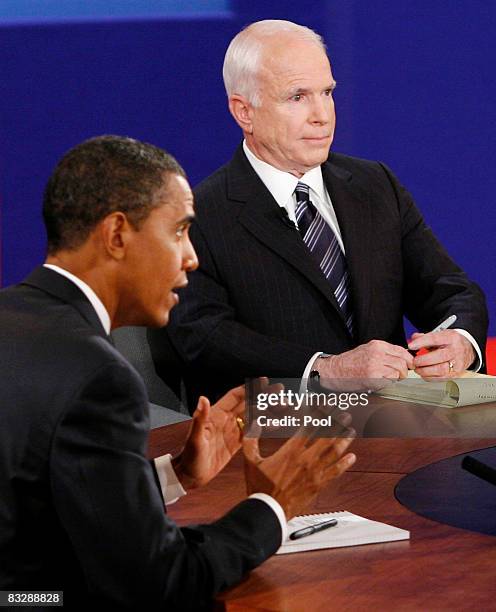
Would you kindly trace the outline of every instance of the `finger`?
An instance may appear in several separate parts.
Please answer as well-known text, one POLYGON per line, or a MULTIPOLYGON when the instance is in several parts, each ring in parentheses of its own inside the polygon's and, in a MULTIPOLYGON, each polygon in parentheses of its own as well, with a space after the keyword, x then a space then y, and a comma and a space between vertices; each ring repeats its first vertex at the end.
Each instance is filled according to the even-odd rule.
POLYGON ((408 348, 411 350, 417 350, 424 348, 436 347, 450 344, 456 336, 452 334, 459 334, 453 330, 444 330, 437 332, 430 332, 425 334, 409 343, 408 348))
POLYGON ((415 372, 425 380, 436 380, 445 379, 449 378, 453 376, 453 371, 450 371, 449 363, 445 362, 444 363, 418 368, 415 369, 415 372))
POLYGON ((340 438, 320 438, 313 443, 312 445, 307 447, 300 457, 308 464, 313 463, 317 464, 322 463, 328 464, 331 461, 336 461, 345 451, 351 443, 355 435, 354 430, 350 429, 346 437, 340 438))
POLYGON ((323 464, 328 465, 337 461, 342 457, 354 439, 356 435, 355 430, 350 430, 347 437, 337 438, 333 445, 328 447, 324 451, 321 455, 321 460, 323 464))
POLYGON ((348 453, 337 461, 333 463, 326 468, 324 472, 325 476, 328 480, 339 477, 347 470, 356 462, 356 455, 353 453, 348 453))
POLYGON ((398 345, 393 345, 385 342, 385 349, 384 353, 388 355, 394 356, 403 359, 407 361, 412 357, 406 348, 398 345))
POLYGON ((394 371, 392 377, 389 372, 386 375, 387 379, 393 377, 397 379, 400 378, 406 378, 408 374, 409 367, 413 369, 414 363, 413 356, 408 353, 409 357, 408 363, 404 358, 391 355, 386 355, 384 358, 384 365, 394 371))
POLYGON ((305 447, 309 440, 307 428, 300 428, 297 432, 282 445, 273 456, 277 456, 279 461, 283 462, 288 455, 298 457, 304 451, 305 447))
POLYGON ((214 404, 215 408, 228 412, 234 411, 240 415, 244 410, 245 390, 245 385, 240 386, 232 389, 228 392, 219 400, 214 404))
POLYGON ((210 409, 210 403, 208 399, 204 396, 200 396, 195 412, 193 414, 192 425, 188 437, 192 439, 196 439, 203 434, 204 429, 209 417, 210 409))
POLYGON ((451 347, 445 347, 441 348, 437 348, 429 352, 415 357, 414 360, 414 366, 416 369, 418 368, 448 363, 453 357, 453 351, 451 347))

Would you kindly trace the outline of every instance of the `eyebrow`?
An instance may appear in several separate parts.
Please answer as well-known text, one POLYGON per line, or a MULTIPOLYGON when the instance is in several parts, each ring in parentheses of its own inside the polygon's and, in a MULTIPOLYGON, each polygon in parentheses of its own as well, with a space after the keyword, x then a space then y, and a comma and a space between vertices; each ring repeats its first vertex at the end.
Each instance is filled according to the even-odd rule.
POLYGON ((195 215, 188 215, 184 217, 177 222, 177 225, 181 225, 190 224, 194 222, 196 218, 195 215))
MULTIPOLYGON (((286 95, 291 96, 302 94, 306 94, 310 92, 310 89, 301 87, 297 87, 299 88, 287 90, 288 91, 286 95)), ((322 91, 324 91, 329 90, 327 89, 333 90, 336 88, 337 82, 333 81, 326 87, 324 87, 322 91)))

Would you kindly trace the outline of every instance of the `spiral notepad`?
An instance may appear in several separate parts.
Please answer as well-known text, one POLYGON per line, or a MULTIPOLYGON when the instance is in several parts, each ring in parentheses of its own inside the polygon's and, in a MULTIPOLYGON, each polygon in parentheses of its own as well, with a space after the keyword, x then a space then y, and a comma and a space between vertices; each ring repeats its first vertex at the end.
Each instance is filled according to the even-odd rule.
POLYGON ((296 530, 334 518, 338 519, 338 524, 334 527, 328 529, 297 540, 285 540, 276 554, 282 554, 327 548, 343 547, 410 539, 410 532, 381 522, 373 521, 346 511, 334 512, 299 516, 295 517, 288 522, 288 535, 296 530))

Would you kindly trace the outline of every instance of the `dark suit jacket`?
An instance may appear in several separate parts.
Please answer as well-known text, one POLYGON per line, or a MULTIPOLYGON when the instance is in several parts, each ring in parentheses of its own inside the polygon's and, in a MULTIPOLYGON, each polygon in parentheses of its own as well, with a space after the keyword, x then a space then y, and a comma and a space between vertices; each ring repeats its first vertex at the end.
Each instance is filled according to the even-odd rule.
POLYGON ((95 609, 138 608, 143 610, 166 609, 202 609, 217 591, 238 581, 246 571, 262 562, 277 549, 281 535, 278 520, 266 503, 248 499, 211 525, 179 529, 166 515, 151 465, 145 457, 148 429, 148 406, 145 388, 138 374, 110 344, 94 310, 81 291, 64 277, 46 268, 39 268, 23 283, 0 292, 0 589, 63 589, 67 608, 95 609))
POLYGON ((310 357, 317 351, 340 353, 372 339, 379 339, 405 346, 403 314, 419 329, 427 332, 452 313, 459 317, 455 326, 469 330, 484 351, 487 328, 487 312, 482 292, 449 257, 421 216, 412 199, 387 167, 381 164, 332 153, 321 169, 340 225, 351 279, 355 336, 350 336, 329 284, 308 252, 297 230, 284 217, 281 210, 253 169, 240 146, 232 160, 200 184, 195 191, 197 221, 191 229, 191 238, 200 259, 200 269, 189 275, 189 286, 180 293, 181 302, 172 312, 167 334, 185 363, 190 391, 217 396, 233 384, 252 376, 300 377, 310 357))

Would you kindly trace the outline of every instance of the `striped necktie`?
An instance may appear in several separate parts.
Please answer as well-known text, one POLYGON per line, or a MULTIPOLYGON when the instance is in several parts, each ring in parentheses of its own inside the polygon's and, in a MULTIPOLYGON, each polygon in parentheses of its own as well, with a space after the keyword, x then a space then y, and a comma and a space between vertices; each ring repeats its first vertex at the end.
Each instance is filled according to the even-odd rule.
POLYGON ((339 306, 343 313, 349 333, 353 334, 353 318, 350 291, 350 280, 345 257, 341 249, 335 234, 332 229, 317 210, 310 200, 309 193, 309 186, 299 181, 295 189, 296 201, 296 218, 299 230, 305 244, 320 267, 324 275, 327 279, 333 291, 339 306))

